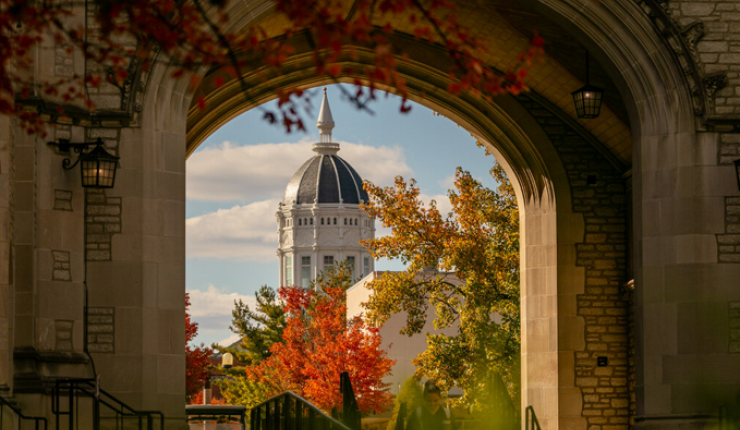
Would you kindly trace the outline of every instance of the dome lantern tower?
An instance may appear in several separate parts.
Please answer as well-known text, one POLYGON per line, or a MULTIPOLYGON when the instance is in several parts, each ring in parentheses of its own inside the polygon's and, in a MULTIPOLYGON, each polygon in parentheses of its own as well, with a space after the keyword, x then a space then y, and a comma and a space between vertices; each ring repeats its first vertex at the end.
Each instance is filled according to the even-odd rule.
POLYGON ((352 266, 355 280, 362 278, 374 270, 374 262, 368 250, 360 244, 360 240, 374 238, 374 222, 359 206, 369 199, 362 185, 362 179, 349 163, 337 155, 341 145, 332 141, 332 131, 335 125, 325 90, 317 122, 320 138, 311 148, 316 154, 304 163, 292 177, 286 188, 283 200, 280 204, 277 213, 279 244, 277 252, 280 262, 279 284, 283 286, 296 285, 307 288, 319 273, 341 261, 346 261, 352 266))

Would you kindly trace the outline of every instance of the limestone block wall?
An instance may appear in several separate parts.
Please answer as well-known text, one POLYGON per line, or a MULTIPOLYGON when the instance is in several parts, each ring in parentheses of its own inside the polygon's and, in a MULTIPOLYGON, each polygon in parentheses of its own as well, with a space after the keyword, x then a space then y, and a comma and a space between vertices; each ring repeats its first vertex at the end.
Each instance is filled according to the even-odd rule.
POLYGON ((0 391, 8 390, 12 384, 13 371, 12 358, 13 344, 12 340, 13 314, 14 303, 13 299, 12 268, 10 256, 12 252, 13 232, 13 209, 14 205, 13 192, 13 129, 10 118, 0 116, 0 391))
POLYGON ((675 21, 683 27, 688 37, 695 41, 696 56, 705 75, 725 74, 726 78, 726 85, 715 92, 715 114, 740 114, 740 3, 733 1, 683 1, 671 0, 668 4, 668 10, 675 21), (701 24, 702 30, 691 27, 701 24))
POLYGON ((589 430, 626 430, 630 424, 630 412, 633 404, 629 380, 634 371, 630 365, 629 314, 629 296, 624 286, 628 280, 627 211, 625 180, 622 173, 606 160, 584 136, 557 116, 528 97, 520 97, 520 101, 541 126, 555 147, 567 173, 571 189, 573 212, 583 214, 585 229, 583 242, 576 245, 576 265, 585 269, 585 283, 577 297, 577 314, 584 319, 584 333, 559 333, 560 339, 567 337, 582 337, 586 340, 584 350, 575 352, 574 362, 576 379, 575 384, 582 393, 581 415, 586 418, 589 430), (599 365, 599 360, 605 360, 605 365, 599 365))
POLYGON ((727 197, 725 200, 725 234, 717 234, 718 250, 718 257, 720 262, 727 263, 740 263, 740 197, 727 197))

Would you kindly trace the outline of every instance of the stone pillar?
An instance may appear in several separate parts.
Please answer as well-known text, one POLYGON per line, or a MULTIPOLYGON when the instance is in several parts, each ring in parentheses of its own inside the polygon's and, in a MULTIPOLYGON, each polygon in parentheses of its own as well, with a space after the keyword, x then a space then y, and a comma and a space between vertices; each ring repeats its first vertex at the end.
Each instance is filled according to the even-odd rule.
POLYGON ((145 121, 141 128, 101 129, 90 132, 104 136, 107 146, 121 157, 115 188, 88 192, 87 198, 87 260, 89 296, 88 331, 88 347, 95 361, 102 387, 135 408, 162 411, 168 419, 169 427, 184 426, 185 384, 184 332, 185 256, 185 155, 184 134, 153 130, 153 125, 145 121))

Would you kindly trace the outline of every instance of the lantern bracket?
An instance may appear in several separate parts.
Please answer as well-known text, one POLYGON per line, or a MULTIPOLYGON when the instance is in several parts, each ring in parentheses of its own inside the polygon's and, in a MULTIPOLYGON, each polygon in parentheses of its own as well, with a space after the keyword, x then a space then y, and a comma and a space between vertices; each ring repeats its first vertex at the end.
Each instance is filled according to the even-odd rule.
POLYGON ((72 151, 78 155, 73 164, 71 158, 65 158, 62 162, 63 170, 71 170, 79 163, 84 152, 92 145, 103 145, 101 138, 97 138, 96 142, 92 143, 73 143, 66 139, 60 139, 56 142, 48 142, 48 145, 56 146, 59 152, 68 153, 72 151))
POLYGON ((62 164, 63 170, 72 170, 80 163, 81 183, 84 188, 109 188, 113 187, 119 157, 112 155, 105 150, 104 143, 100 137, 95 142, 73 143, 65 139, 59 139, 55 142, 48 142, 49 145, 58 147, 59 152, 70 154, 71 156, 63 160, 62 164), (78 154, 73 163, 74 156, 71 152, 78 154))

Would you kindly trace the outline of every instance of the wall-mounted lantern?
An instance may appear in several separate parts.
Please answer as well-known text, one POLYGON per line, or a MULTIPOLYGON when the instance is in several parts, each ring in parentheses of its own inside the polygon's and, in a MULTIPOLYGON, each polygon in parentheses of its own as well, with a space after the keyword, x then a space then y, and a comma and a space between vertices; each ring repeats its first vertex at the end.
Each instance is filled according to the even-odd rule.
POLYGON ((571 93, 574 101, 578 117, 580 118, 589 119, 595 118, 599 116, 603 98, 604 89, 596 86, 590 85, 589 78, 589 55, 587 50, 586 55, 586 85, 571 93))
POLYGON ((62 163, 64 170, 72 170, 77 164, 81 164, 81 174, 82 186, 86 188, 112 188, 114 184, 118 163, 119 157, 110 154, 103 147, 103 141, 99 138, 93 143, 72 143, 65 139, 59 139, 58 142, 48 142, 48 144, 58 147, 60 152, 69 152, 70 149, 79 154, 77 159, 73 164, 70 158, 65 158, 62 163), (91 145, 96 145, 92 150, 85 152, 91 145))

